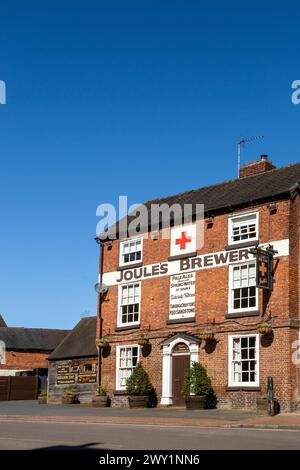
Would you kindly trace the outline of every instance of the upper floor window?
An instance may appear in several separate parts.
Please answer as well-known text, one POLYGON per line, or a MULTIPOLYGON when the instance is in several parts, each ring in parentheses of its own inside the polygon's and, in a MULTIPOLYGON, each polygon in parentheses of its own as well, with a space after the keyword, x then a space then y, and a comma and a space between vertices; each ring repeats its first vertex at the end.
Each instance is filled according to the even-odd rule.
POLYGON ((131 284, 123 285, 119 287, 119 309, 118 326, 124 326, 132 324, 138 324, 140 320, 140 283, 135 283, 131 284))
POLYGON ((230 271, 229 286, 229 312, 233 313, 245 310, 254 310, 258 308, 258 290, 256 287, 256 263, 254 262, 238 265, 232 265, 229 267, 230 271))
POLYGON ((240 243, 245 241, 258 240, 258 213, 253 213, 251 214, 246 214, 229 218, 229 244, 240 243))
POLYGON ((143 239, 142 238, 138 238, 136 239, 128 240, 120 242, 120 266, 122 266, 133 263, 142 261, 142 243, 143 239))
POLYGON ((259 386, 259 359, 258 334, 252 335, 229 336, 229 386, 259 386))

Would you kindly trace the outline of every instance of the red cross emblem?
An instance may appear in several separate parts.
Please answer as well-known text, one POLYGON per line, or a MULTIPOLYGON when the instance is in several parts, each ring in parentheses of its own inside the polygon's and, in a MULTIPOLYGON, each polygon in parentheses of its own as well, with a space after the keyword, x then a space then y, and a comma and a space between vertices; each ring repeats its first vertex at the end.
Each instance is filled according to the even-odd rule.
POLYGON ((262 276, 265 276, 267 272, 267 268, 265 262, 261 262, 259 266, 259 270, 262 276))
POLYGON ((192 241, 191 237, 187 237, 186 232, 181 232, 181 238, 175 240, 175 244, 178 245, 180 245, 180 250, 185 250, 186 248, 186 244, 191 242, 192 241))

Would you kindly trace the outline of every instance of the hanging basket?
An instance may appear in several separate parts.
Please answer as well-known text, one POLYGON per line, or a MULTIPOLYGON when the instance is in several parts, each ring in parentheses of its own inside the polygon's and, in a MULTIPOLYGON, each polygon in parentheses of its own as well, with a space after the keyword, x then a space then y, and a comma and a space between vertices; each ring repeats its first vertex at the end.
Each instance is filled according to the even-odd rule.
POLYGON ((103 338, 98 338, 96 341, 96 346, 100 348, 100 349, 104 349, 109 347, 109 342, 107 338, 105 337, 101 337, 103 338))
POLYGON ((199 335, 200 339, 207 342, 213 341, 215 338, 215 331, 211 330, 205 330, 199 333, 199 335))
POLYGON ((266 321, 261 321, 257 326, 257 330, 260 334, 265 335, 270 335, 272 333, 273 329, 270 323, 266 321))
POLYGON ((144 335, 140 335, 140 337, 139 337, 137 342, 139 346, 143 347, 147 345, 148 343, 149 345, 149 338, 144 335))

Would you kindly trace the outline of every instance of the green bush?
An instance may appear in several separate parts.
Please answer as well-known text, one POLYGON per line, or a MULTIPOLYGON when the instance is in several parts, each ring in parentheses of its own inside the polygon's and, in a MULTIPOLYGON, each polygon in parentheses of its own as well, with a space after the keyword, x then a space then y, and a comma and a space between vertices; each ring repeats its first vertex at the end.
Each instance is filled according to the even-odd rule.
POLYGON ((100 396, 106 396, 107 394, 107 389, 105 385, 101 385, 97 387, 97 395, 100 396))
POLYGON ((207 374, 206 368, 198 362, 194 362, 190 368, 187 371, 185 375, 184 380, 182 387, 182 392, 185 396, 192 395, 200 396, 201 395, 208 395, 211 390, 211 381, 207 374))
POLYGON ((138 363, 134 369, 131 376, 127 379, 126 386, 127 393, 130 395, 139 396, 145 396, 150 394, 153 389, 151 382, 147 373, 144 369, 141 363, 138 363))

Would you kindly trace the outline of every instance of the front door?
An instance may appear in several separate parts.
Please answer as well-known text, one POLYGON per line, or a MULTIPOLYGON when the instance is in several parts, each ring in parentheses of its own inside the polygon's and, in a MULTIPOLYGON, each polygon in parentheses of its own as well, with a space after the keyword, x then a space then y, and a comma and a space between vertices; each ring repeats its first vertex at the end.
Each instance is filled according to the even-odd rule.
POLYGON ((185 403, 184 397, 181 391, 182 386, 185 374, 187 370, 190 366, 190 355, 174 355, 172 359, 173 360, 172 375, 172 385, 173 405, 178 406, 183 406, 185 403))

